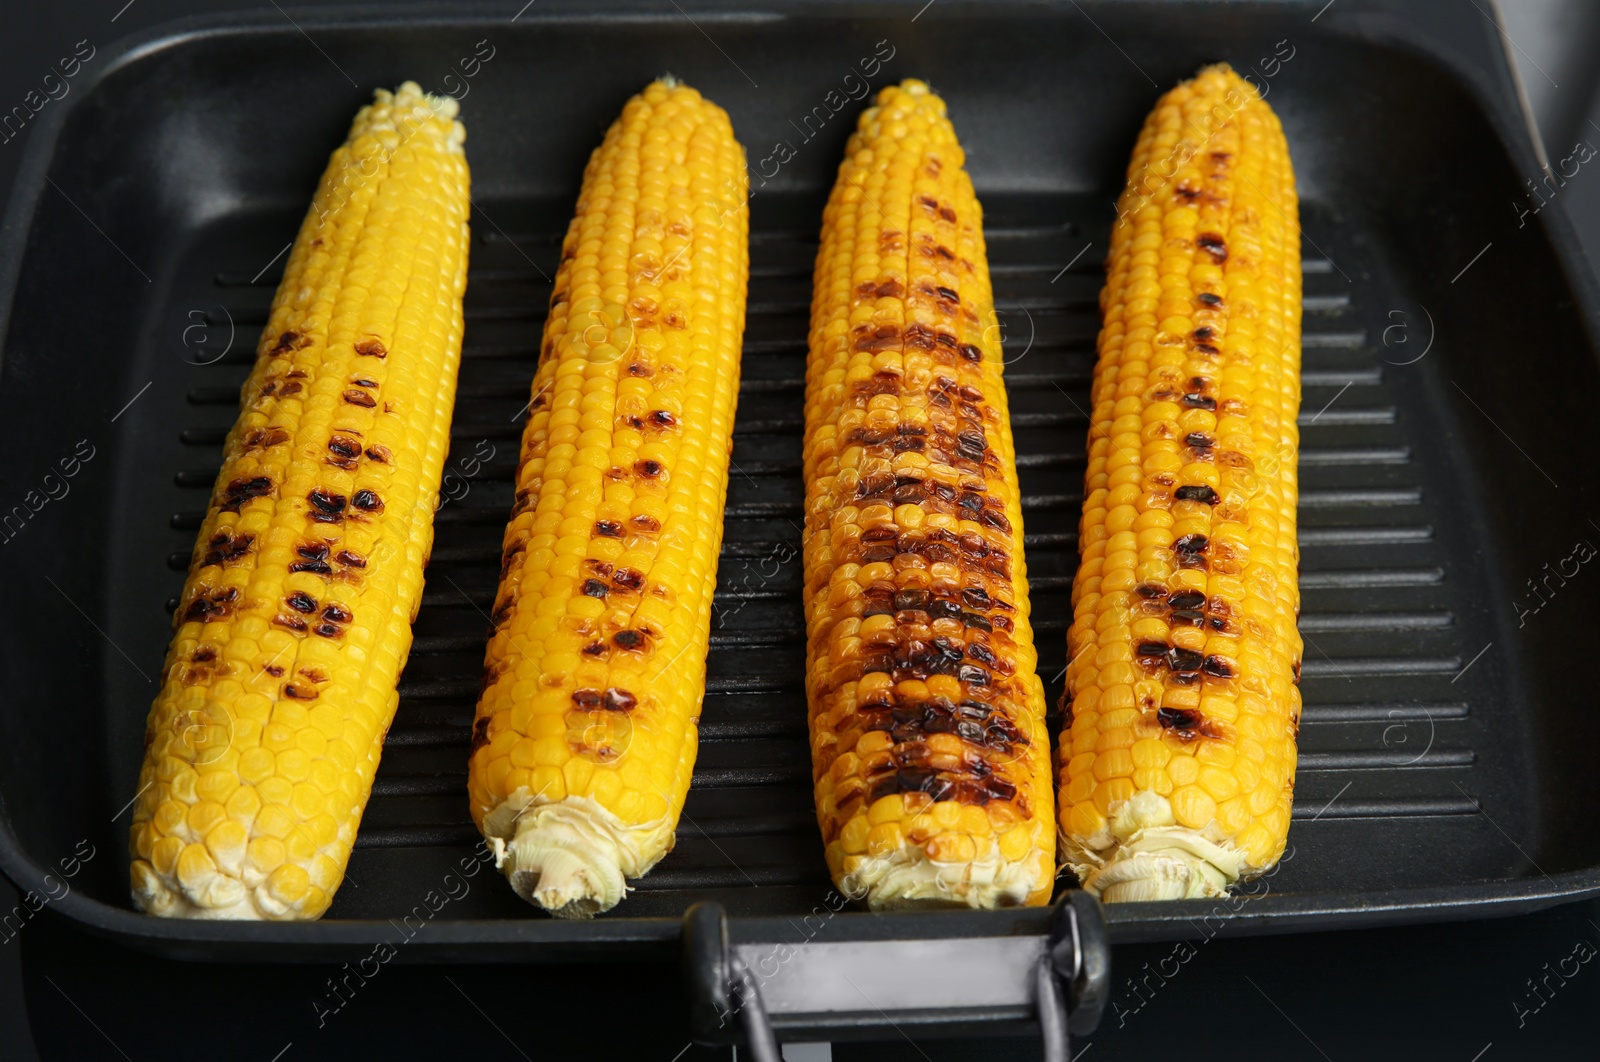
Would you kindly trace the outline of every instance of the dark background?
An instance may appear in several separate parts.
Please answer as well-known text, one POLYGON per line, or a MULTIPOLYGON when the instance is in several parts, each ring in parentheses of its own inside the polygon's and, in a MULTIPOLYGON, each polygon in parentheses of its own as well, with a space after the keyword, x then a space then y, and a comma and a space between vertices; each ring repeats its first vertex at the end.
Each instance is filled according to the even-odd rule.
MULTIPOLYGON (((688 1047, 674 967, 390 966, 320 1029, 313 1001, 323 999, 334 968, 192 965, 153 959, 79 932, 46 912, 0 948, 0 1060, 193 1058, 284 1059, 463 1056, 485 1059, 623 1058, 659 1062, 730 1058, 730 1051, 688 1047)), ((1096 1036, 1075 1048, 1097 1061, 1182 1057, 1188 1062, 1252 1055, 1283 1059, 1571 1059, 1600 1057, 1600 1038, 1591 1019, 1600 996, 1600 934, 1600 904, 1590 901, 1513 919, 1397 929, 1246 939, 1219 937, 1181 952, 1170 944, 1117 947, 1114 1003, 1096 1036)), ((1543 141, 1558 156, 1580 137, 1600 140, 1600 7, 1589 0, 1504 0, 1499 5, 1505 41, 1543 141)), ((34 69, 86 39, 97 46, 182 16, 274 6, 229 0, 96 0, 6 6, 0 10, 0 101, 19 100, 34 84, 34 69)), ((950 1041, 901 1039, 872 1045, 834 1045, 834 1060, 1037 1058, 1038 1044, 1022 1040, 950 1041)), ((1576 182, 1555 206, 1570 213, 1592 262, 1600 262, 1600 185, 1576 182)), ((0 147, 0 188, 8 192, 29 131, 0 147)), ((1461 0, 1463 19, 1484 19, 1492 0, 1461 0)), ((18 901, 0 878, 0 911, 18 901)), ((813 1062, 826 1054, 793 1052, 794 1062, 813 1062)), ((506 0, 508 18, 523 0, 506 0)), ((448 5, 391 4, 435 10, 448 5)))

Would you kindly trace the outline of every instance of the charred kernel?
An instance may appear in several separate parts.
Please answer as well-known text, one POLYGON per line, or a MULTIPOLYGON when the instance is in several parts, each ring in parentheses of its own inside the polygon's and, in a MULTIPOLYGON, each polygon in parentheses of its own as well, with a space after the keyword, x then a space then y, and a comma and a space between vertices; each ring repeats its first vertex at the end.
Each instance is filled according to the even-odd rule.
MULTIPOLYGON (((299 617, 287 614, 279 614, 271 621, 277 625, 300 632, 305 632, 308 628, 307 622, 299 617)), ((283 669, 277 669, 273 674, 281 674, 283 669)), ((269 667, 269 671, 274 670, 269 667)))
POLYGON ((312 628, 312 633, 325 638, 336 638, 341 637, 344 633, 344 629, 337 625, 327 622, 323 622, 312 628))
POLYGON ((358 457, 362 451, 361 443, 354 439, 340 435, 334 435, 328 440, 327 447, 329 451, 342 458, 352 459, 358 457))
POLYGON ((925 592, 917 590, 903 590, 895 593, 893 601, 895 611, 921 610, 927 606, 930 596, 925 592))
POLYGON ((625 629, 616 633, 612 639, 613 643, 620 648, 629 650, 639 648, 645 644, 646 640, 643 634, 636 630, 630 629, 625 629))
POLYGON ((968 646, 966 656, 991 669, 998 667, 999 662, 992 650, 981 642, 974 642, 968 646))
POLYGON ((1183 397, 1183 403, 1190 408, 1210 410, 1214 411, 1218 407, 1215 399, 1209 396, 1196 393, 1186 393, 1183 397))
POLYGON ((653 427, 665 430, 676 426, 678 422, 676 417, 670 412, 663 410, 654 410, 649 415, 649 422, 653 427))
POLYGON ((594 523, 594 534, 601 537, 621 538, 624 532, 622 524, 618 521, 602 520, 594 523))
POLYGON ((1190 534, 1179 537, 1172 546, 1178 553, 1197 554, 1205 551, 1209 545, 1209 539, 1204 534, 1190 534))
POLYGON ((1198 342, 1193 345, 1192 350, 1197 353, 1212 356, 1220 356, 1220 349, 1213 345, 1208 343, 1198 342))
POLYGON ((1202 432, 1191 432, 1185 436, 1185 443, 1189 446, 1198 449, 1209 449, 1215 445, 1215 441, 1213 437, 1206 433, 1202 432))
POLYGON ((632 518, 630 522, 639 533, 652 534, 659 533, 661 529, 661 524, 656 518, 645 515, 640 515, 632 518))
POLYGON ((210 539, 201 560, 201 566, 225 565, 242 557, 248 553, 256 537, 252 534, 241 534, 236 536, 226 530, 219 532, 210 539))
POLYGON ((611 578, 614 585, 630 591, 638 591, 643 587, 645 580, 645 574, 635 569, 621 568, 615 571, 611 578))
POLYGON ((977 345, 970 344, 964 344, 959 347, 959 353, 966 360, 973 362, 981 362, 983 358, 982 350, 977 345))
POLYGON ((212 661, 216 659, 216 650, 208 646, 199 649, 194 652, 190 658, 192 663, 203 663, 212 661))
POLYGON ((349 623, 352 618, 351 613, 340 605, 331 603, 323 609, 322 617, 332 623, 345 624, 349 623))
POLYGON ((1214 630, 1220 632, 1227 632, 1229 628, 1227 621, 1223 618, 1219 616, 1213 616, 1208 621, 1210 627, 1214 630))
POLYGON ((316 488, 308 493, 307 499, 314 511, 312 517, 326 522, 338 519, 348 505, 346 497, 320 488, 316 488))
POLYGON ((1196 245, 1211 255, 1214 261, 1219 264, 1226 261, 1228 255, 1225 242, 1220 235, 1210 232, 1201 234, 1196 237, 1196 245))
POLYGON ((586 645, 582 650, 585 655, 594 656, 602 655, 605 651, 605 644, 599 640, 586 645))
POLYGON ((581 688, 573 692, 571 699, 576 707, 592 709, 599 707, 601 702, 601 691, 590 688, 581 688))
POLYGON ((1226 679, 1235 677, 1237 671, 1232 664, 1224 658, 1217 655, 1207 655, 1202 664, 1202 670, 1208 675, 1218 678, 1226 679))
POLYGON ((1208 505, 1215 505, 1220 501, 1220 497, 1215 490, 1208 485, 1188 485, 1180 487, 1174 492, 1174 496, 1177 500, 1198 501, 1208 505))
POLYGON ((1198 591, 1187 590, 1173 593, 1167 598, 1167 604, 1174 609, 1186 610, 1203 608, 1206 603, 1206 595, 1198 591))
POLYGON ((490 717, 481 717, 476 720, 473 727, 472 739, 468 755, 475 753, 489 743, 488 729, 490 721, 490 717))
POLYGON ((368 337, 358 341, 354 345, 354 350, 357 355, 384 358, 387 354, 387 350, 382 342, 376 338, 368 337))
POLYGON ((273 481, 267 477, 255 477, 248 479, 237 479, 229 483, 225 489, 220 505, 220 511, 238 513, 242 505, 249 500, 269 495, 273 488, 273 481))
POLYGON ((386 447, 379 445, 375 445, 368 448, 365 453, 368 458, 379 463, 389 463, 392 459, 392 452, 386 447))
POLYGON ((204 622, 229 615, 232 611, 232 606, 238 595, 237 588, 230 587, 215 591, 201 590, 185 611, 183 617, 184 621, 200 620, 204 622))
POLYGON ((939 286, 935 290, 940 298, 949 301, 954 301, 959 302, 960 297, 958 292, 947 287, 939 286))
POLYGON ((956 676, 960 681, 979 686, 988 686, 990 679, 988 673, 982 668, 972 665, 962 665, 959 669, 956 676))
POLYGON ((307 572, 323 575, 331 575, 333 570, 330 564, 323 560, 299 560, 290 563, 287 570, 292 573, 307 572))
POLYGON ((301 334, 292 330, 281 333, 276 345, 269 353, 276 354, 298 349, 307 344, 301 343, 301 334))
POLYGON ((283 695, 291 699, 306 700, 315 700, 317 696, 315 689, 301 688, 292 683, 287 683, 282 688, 283 695))
POLYGON ((657 478, 666 470, 661 463, 651 459, 635 462, 634 469, 637 474, 650 479, 657 478))
POLYGON ((1208 292, 1203 292, 1197 295, 1198 301, 1207 306, 1214 307, 1220 306, 1223 300, 1218 295, 1208 292))
POLYGON ((1199 610, 1173 610, 1169 615, 1169 623, 1177 625, 1202 626, 1205 617, 1199 610))
POLYGON ((364 391, 356 389, 347 389, 342 394, 343 402, 365 408, 374 408, 377 400, 364 391))
POLYGON ((1195 651, 1178 647, 1174 647, 1168 651, 1168 666, 1175 672, 1194 672, 1199 671, 1202 665, 1202 655, 1195 651))
POLYGON ((963 612, 960 617, 966 627, 992 632, 995 626, 987 618, 975 613, 963 612))
POLYGON ((637 698, 629 691, 615 687, 610 687, 605 690, 601 698, 601 707, 606 710, 624 712, 632 710, 637 704, 637 698))
POLYGON ((269 664, 264 667, 263 670, 274 677, 281 677, 284 673, 284 668, 280 666, 269 664))
POLYGON ((1198 328, 1191 334, 1193 339, 1199 342, 1206 343, 1213 339, 1215 335, 1214 329, 1209 326, 1203 326, 1198 328))
POLYGON ((350 503, 357 509, 367 512, 382 512, 384 508, 383 502, 373 490, 363 488, 355 493, 350 503))
POLYGON ((302 591, 295 591, 286 597, 285 602, 289 607, 300 613, 309 614, 316 611, 317 603, 315 599, 302 591))
POLYGON ((1166 590, 1162 587, 1156 584, 1150 583, 1144 583, 1139 585, 1135 588, 1135 592, 1140 596, 1147 599, 1151 599, 1160 597, 1166 594, 1166 590))
POLYGON ((363 377, 353 377, 350 382, 358 387, 367 388, 375 388, 379 386, 378 382, 369 378, 363 377))
POLYGON ((350 550, 342 550, 336 555, 335 559, 342 565, 353 568, 365 568, 367 563, 364 557, 350 550))
POLYGON ((1197 710, 1166 707, 1162 707, 1157 714, 1158 721, 1163 728, 1178 730, 1194 730, 1201 724, 1201 715, 1197 710))
POLYGON ((600 580, 591 578, 585 581, 580 590, 584 595, 602 599, 606 597, 609 592, 608 584, 600 580))
POLYGON ((1140 642, 1136 649, 1136 656, 1148 658, 1158 658, 1165 657, 1169 650, 1168 646, 1161 642, 1140 642))
POLYGON ((986 508, 979 516, 979 521, 986 526, 1002 531, 1009 532, 1011 528, 1009 521, 1003 514, 995 510, 986 508))

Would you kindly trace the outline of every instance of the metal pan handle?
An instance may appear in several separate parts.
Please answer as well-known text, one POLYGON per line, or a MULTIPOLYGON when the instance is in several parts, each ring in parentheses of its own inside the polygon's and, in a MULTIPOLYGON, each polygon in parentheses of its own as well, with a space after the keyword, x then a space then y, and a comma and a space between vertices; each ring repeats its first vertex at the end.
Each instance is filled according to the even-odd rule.
POLYGON ((743 1042, 756 1062, 780 1062, 779 1041, 866 1038, 895 1028, 945 1036, 1037 1027, 1043 1038, 1045 1062, 1068 1062, 1071 1035, 1089 1035, 1097 1025, 1110 994, 1110 950, 1099 902, 1077 889, 1057 901, 1047 933, 1020 936, 830 940, 796 944, 765 942, 730 944, 726 911, 716 903, 697 904, 685 914, 683 934, 685 973, 690 995, 692 1036, 707 1045, 743 1042))

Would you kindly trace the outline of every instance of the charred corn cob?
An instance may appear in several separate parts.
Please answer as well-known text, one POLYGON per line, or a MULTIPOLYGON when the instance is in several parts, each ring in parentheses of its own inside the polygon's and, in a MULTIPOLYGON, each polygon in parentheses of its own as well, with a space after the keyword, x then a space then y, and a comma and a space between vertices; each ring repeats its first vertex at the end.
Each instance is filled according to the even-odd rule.
POLYGON ((1046 902, 1053 887, 1055 826, 1043 695, 1029 621, 1019 489, 979 205, 943 102, 918 80, 884 90, 860 119, 826 209, 815 277, 806 389, 804 558, 808 696, 817 812, 831 872, 842 889, 876 909, 926 905, 986 907, 1046 902))
POLYGON ((748 269, 747 169, 726 113, 685 85, 661 80, 630 101, 590 159, 554 286, 522 449, 474 735, 469 777, 471 811, 517 893, 560 916, 584 917, 613 907, 626 893, 625 879, 646 873, 671 848, 694 762, 738 384, 748 269))
POLYGON ((410 81, 359 111, 346 143, 334 152, 288 260, 241 404, 179 603, 160 691, 150 713, 131 835, 133 900, 157 915, 228 919, 313 919, 324 913, 341 881, 397 701, 396 682, 407 657, 432 537, 433 504, 446 452, 459 356, 468 243, 468 173, 455 101, 428 96, 410 81))
POLYGON ((1251 85, 1220 64, 1164 95, 1138 137, 1112 238, 1094 383, 1086 479, 1060 755, 1060 817, 1065 857, 1088 890, 1109 901, 1212 896, 1275 863, 1285 848, 1293 791, 1300 706, 1296 516, 1300 333, 1300 245, 1295 182, 1280 123, 1251 85))

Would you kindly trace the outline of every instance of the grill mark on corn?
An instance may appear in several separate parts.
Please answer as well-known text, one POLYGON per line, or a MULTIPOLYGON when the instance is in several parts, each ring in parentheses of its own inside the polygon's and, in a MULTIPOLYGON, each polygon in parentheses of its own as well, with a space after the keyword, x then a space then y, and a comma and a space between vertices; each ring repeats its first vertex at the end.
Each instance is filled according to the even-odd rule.
POLYGON ((235 587, 220 588, 215 590, 202 586, 180 615, 179 623, 195 620, 208 622, 232 616, 240 591, 235 587))
POLYGON ((226 566, 240 560, 250 553, 255 541, 255 535, 248 533, 236 533, 226 528, 217 532, 208 540, 205 551, 198 563, 198 567, 219 566, 226 566))

